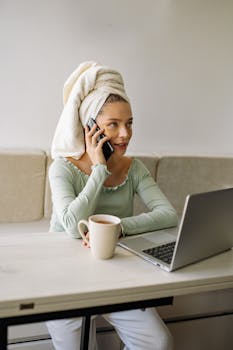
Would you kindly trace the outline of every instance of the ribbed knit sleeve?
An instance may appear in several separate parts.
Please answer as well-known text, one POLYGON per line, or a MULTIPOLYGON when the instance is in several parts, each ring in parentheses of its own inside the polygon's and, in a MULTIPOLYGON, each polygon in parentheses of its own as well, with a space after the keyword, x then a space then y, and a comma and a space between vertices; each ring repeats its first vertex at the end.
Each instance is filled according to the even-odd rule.
POLYGON ((148 208, 150 212, 140 214, 140 215, 123 218, 122 221, 123 233, 127 235, 137 234, 141 233, 169 227, 176 226, 178 221, 175 209, 172 206, 165 196, 161 191, 148 170, 140 160, 136 160, 136 164, 132 176, 133 176, 134 188, 135 191, 139 196, 148 208))
POLYGON ((61 225, 63 226, 64 230, 74 238, 79 238, 80 236, 77 230, 77 225, 80 219, 86 219, 94 213, 103 184, 110 173, 108 171, 106 166, 101 164, 94 166, 90 175, 86 183, 83 185, 81 173, 79 178, 77 180, 77 171, 75 174, 73 167, 67 167, 65 161, 57 158, 52 164, 49 171, 49 179, 51 188, 53 205, 53 209, 61 225), (74 181, 76 181, 76 187, 74 185, 74 181), (74 189, 74 188, 76 188, 76 193, 74 189), (77 185, 78 180, 78 187, 77 185))

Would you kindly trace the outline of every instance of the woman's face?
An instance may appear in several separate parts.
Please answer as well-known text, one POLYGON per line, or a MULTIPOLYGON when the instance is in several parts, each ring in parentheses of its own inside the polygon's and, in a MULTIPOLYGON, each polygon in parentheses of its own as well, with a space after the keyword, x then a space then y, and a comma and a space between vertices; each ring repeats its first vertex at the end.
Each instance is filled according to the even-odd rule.
POLYGON ((133 121, 131 108, 129 103, 122 101, 116 101, 118 102, 107 103, 102 109, 101 114, 97 117, 96 121, 99 127, 104 130, 104 134, 110 138, 110 142, 114 149, 114 153, 118 155, 123 155, 126 151, 127 147, 132 136, 132 123, 133 121))

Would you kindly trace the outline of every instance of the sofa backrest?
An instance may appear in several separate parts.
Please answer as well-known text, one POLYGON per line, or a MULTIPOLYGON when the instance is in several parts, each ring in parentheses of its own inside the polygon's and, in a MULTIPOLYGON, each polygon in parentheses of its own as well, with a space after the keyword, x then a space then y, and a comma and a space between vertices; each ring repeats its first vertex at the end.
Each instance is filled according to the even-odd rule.
POLYGON ((0 222, 24 222, 42 219, 44 213, 44 200, 45 178, 46 156, 45 152, 38 150, 1 149, 0 154, 0 222))
POLYGON ((182 212, 186 196, 190 194, 226 188, 233 187, 233 158, 229 157, 218 157, 196 156, 163 156, 159 161, 156 178, 158 184, 161 189, 169 199, 177 211, 180 216, 182 212))
MULTIPOLYGON (((52 209, 51 194, 48 178, 48 170, 52 161, 50 156, 43 151, 39 150, 29 150, 1 149, 0 154, 0 222, 25 222, 38 220, 44 217, 50 219, 52 209)), ((217 189, 233 187, 233 157, 178 156, 166 156, 160 157, 154 154, 145 155, 129 154, 140 159, 148 168, 162 190, 171 202, 179 214, 181 214, 186 196, 191 193, 195 193, 217 189)), ((139 199, 135 198, 134 209, 135 207, 135 215, 147 209, 139 199)))

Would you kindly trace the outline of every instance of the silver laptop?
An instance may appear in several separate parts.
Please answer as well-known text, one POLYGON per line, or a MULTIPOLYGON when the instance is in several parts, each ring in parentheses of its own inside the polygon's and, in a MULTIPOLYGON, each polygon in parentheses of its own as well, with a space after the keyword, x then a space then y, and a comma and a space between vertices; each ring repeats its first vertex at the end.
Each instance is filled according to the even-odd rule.
POLYGON ((188 195, 185 202, 184 208, 179 227, 163 230, 161 230, 121 239, 118 244, 122 247, 138 255, 144 259, 162 268, 167 271, 172 271, 187 265, 201 260, 217 254, 232 248, 233 244, 233 188, 188 195))

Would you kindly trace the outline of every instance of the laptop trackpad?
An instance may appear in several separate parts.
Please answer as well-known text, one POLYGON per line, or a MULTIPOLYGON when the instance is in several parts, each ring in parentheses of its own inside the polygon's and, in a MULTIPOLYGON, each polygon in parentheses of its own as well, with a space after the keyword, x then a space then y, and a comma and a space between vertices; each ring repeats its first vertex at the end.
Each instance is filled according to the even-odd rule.
POLYGON ((170 242, 175 241, 175 239, 174 235, 167 233, 163 231, 160 232, 158 231, 154 232, 150 233, 144 234, 138 237, 131 237, 126 239, 122 239, 119 243, 127 246, 133 249, 138 250, 142 250, 147 249, 151 247, 163 244, 170 242))

